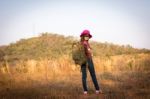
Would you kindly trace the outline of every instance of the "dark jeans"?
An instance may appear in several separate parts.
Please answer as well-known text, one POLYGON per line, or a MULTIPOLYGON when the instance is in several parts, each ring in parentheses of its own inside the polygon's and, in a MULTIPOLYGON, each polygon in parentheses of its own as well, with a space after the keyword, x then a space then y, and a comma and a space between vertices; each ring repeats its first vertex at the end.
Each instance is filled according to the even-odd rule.
MULTIPOLYGON (((96 90, 99 90, 99 87, 95 73, 95 71, 93 61, 91 58, 88 58, 87 62, 88 64, 88 69, 92 78, 92 80, 94 84, 96 90)), ((87 86, 87 80, 86 82, 87 77, 86 64, 87 63, 81 65, 82 78, 82 82, 84 91, 88 91, 87 86)))

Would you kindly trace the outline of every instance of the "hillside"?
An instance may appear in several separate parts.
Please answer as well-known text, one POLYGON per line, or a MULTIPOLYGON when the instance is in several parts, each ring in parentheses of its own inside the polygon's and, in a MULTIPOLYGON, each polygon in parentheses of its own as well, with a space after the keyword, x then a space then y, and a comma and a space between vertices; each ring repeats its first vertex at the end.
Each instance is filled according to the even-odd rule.
POLYGON ((150 99, 150 55, 150 51, 145 49, 139 49, 133 48, 128 45, 123 45, 121 46, 109 43, 103 43, 92 41, 90 41, 93 51, 94 55, 93 60, 96 73, 97 79, 104 93, 105 94, 95 95, 95 92, 92 80, 88 71, 87 74, 87 83, 89 88, 88 95, 85 97, 83 94, 81 70, 80 66, 74 64, 71 58, 71 49, 72 43, 78 41, 78 39, 73 37, 66 37, 62 35, 54 34, 44 33, 40 35, 41 36, 26 39, 22 39, 14 43, 7 46, 1 46, 0 49, 0 99, 62 99, 150 99))
MULTIPOLYGON (((18 41, 7 46, 1 46, 0 49, 0 56, 2 61, 6 57, 8 61, 19 60, 33 59, 50 58, 57 58, 62 56, 63 55, 71 55, 71 47, 73 42, 78 41, 77 38, 73 37, 70 36, 66 37, 62 35, 47 33, 43 33, 39 36, 26 39, 22 39, 18 41)), ((116 45, 109 43, 102 43, 94 41, 90 41, 91 45, 93 49, 94 56, 109 56, 125 54, 145 53, 149 53, 150 51, 150 50, 143 49, 139 49, 133 48, 129 45, 121 45, 123 46, 116 45)))

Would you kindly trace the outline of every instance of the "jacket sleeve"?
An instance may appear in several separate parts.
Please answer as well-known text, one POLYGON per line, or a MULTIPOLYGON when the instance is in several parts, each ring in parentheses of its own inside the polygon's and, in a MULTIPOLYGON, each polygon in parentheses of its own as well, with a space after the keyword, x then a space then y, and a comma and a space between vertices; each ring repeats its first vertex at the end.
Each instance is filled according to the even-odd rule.
POLYGON ((88 54, 88 45, 85 43, 83 43, 83 44, 85 51, 86 57, 88 54))
POLYGON ((86 56, 89 57, 93 56, 93 54, 92 54, 90 46, 86 43, 83 43, 83 44, 85 51, 86 56))

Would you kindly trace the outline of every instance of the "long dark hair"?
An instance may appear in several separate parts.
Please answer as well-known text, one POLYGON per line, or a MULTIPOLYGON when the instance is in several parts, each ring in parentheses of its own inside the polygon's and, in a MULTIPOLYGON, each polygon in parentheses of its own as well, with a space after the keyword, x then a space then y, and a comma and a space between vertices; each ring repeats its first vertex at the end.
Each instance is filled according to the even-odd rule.
POLYGON ((82 37, 81 35, 80 39, 80 43, 81 42, 85 40, 83 35, 82 37))

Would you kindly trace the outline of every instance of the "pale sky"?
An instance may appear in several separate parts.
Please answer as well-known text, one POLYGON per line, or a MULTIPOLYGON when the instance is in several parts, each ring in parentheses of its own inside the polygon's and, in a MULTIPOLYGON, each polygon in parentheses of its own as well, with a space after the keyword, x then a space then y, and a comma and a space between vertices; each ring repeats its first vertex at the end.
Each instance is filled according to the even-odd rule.
POLYGON ((72 36, 79 37, 80 33, 85 29, 89 29, 93 36, 92 40, 103 42, 107 42, 115 44, 124 45, 128 44, 136 48, 145 48, 150 49, 150 39, 149 41, 150 33, 150 0, 0 0, 0 45, 10 44, 15 42, 22 38, 27 38, 39 35, 42 32, 58 33, 67 36, 72 36))

